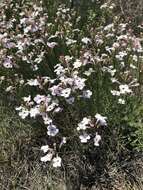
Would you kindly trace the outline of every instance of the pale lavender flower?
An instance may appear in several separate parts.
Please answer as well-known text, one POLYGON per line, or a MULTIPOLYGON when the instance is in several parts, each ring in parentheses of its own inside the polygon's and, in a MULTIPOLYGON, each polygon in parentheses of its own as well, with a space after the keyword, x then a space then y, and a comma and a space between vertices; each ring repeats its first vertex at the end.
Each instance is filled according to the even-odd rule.
POLYGON ((75 98, 73 97, 66 99, 66 102, 69 104, 73 104, 75 100, 75 98))
POLYGON ((41 104, 39 103, 44 102, 45 98, 45 96, 44 95, 40 95, 38 94, 34 97, 34 101, 38 104, 41 104))
POLYGON ((53 96, 57 96, 55 95, 59 96, 62 90, 62 89, 59 85, 55 85, 50 88, 49 89, 51 92, 53 96))
POLYGON ((81 90, 85 87, 85 83, 86 79, 78 77, 75 77, 74 80, 74 88, 76 89, 80 89, 81 90))
POLYGON ((47 42, 47 45, 48 47, 53 49, 57 44, 56 42, 47 42))
POLYGON ((47 127, 47 133, 49 136, 53 136, 58 135, 56 134, 60 131, 59 130, 55 125, 51 124, 47 127))

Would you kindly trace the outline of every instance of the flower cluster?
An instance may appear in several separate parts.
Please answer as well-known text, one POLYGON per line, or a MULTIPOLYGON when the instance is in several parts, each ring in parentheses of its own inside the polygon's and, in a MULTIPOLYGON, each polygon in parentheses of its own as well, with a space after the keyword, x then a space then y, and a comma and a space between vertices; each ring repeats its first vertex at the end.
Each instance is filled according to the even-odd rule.
POLYGON ((94 144, 95 146, 99 146, 99 143, 101 139, 101 137, 96 130, 96 133, 94 130, 96 129, 97 131, 98 127, 99 126, 103 127, 107 126, 106 118, 107 120, 107 118, 100 115, 101 114, 96 114, 94 118, 91 119, 91 116, 90 118, 84 117, 80 123, 78 123, 77 132, 78 130, 81 134, 79 136, 81 143, 87 143, 89 139, 90 140, 93 135, 94 137, 94 144), (89 134, 85 131, 89 131, 93 133, 89 134))

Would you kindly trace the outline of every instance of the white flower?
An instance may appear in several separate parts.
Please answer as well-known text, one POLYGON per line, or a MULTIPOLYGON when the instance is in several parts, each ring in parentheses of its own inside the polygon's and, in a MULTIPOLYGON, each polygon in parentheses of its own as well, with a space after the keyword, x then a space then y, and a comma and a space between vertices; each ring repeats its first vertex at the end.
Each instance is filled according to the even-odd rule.
POLYGON ((119 105, 120 104, 125 104, 125 100, 120 98, 118 100, 119 105))
POLYGON ((5 80, 5 76, 0 76, 0 80, 3 81, 5 80))
POLYGON ((133 61, 137 62, 138 60, 138 59, 137 55, 133 55, 133 57, 132 55, 133 61))
POLYGON ((99 142, 101 141, 101 137, 97 132, 96 135, 94 138, 94 146, 99 146, 99 142))
POLYGON ((64 144, 66 144, 66 137, 63 137, 62 142, 64 144))
POLYGON ((38 66, 35 64, 36 65, 32 65, 32 67, 33 71, 37 71, 38 70, 38 66))
POLYGON ((81 41, 85 44, 91 43, 91 39, 86 37, 84 37, 84 39, 83 37, 81 41))
POLYGON ((132 91, 132 90, 128 88, 130 87, 126 84, 124 85, 120 85, 119 88, 120 89, 120 93, 123 94, 131 93, 132 91))
POLYGON ((34 107, 30 109, 30 117, 34 117, 34 118, 39 114, 40 114, 39 108, 38 107, 34 107))
POLYGON ((138 67, 134 66, 136 65, 130 64, 130 66, 132 69, 136 69, 138 67))
POLYGON ((57 113, 62 111, 63 109, 59 107, 58 107, 54 109, 53 113, 57 113))
POLYGON ((31 29, 31 26, 26 26, 28 27, 24 28, 24 33, 28 33, 31 29))
POLYGON ((130 87, 136 87, 140 85, 137 81, 136 77, 134 80, 129 83, 130 87))
POLYGON ((88 68, 90 69, 84 72, 84 73, 86 76, 90 76, 94 71, 92 68, 88 68))
POLYGON ((113 43, 113 45, 114 48, 119 48, 120 46, 121 45, 117 42, 113 43))
POLYGON ((70 96, 71 90, 70 88, 67 88, 62 90, 60 95, 63 97, 68 98, 70 96))
POLYGON ((46 76, 42 77, 43 81, 43 85, 47 84, 49 82, 50 78, 46 76))
POLYGON ((102 126, 107 126, 107 122, 106 121, 107 117, 104 117, 97 113, 95 116, 96 120, 97 118, 96 124, 98 124, 102 126))
POLYGON ((108 71, 111 75, 113 77, 115 75, 116 71, 116 69, 111 70, 113 69, 110 70, 110 68, 108 71))
POLYGON ((52 104, 48 105, 47 109, 46 110, 47 112, 52 111, 57 105, 58 107, 58 104, 54 102, 52 104))
POLYGON ((126 35, 121 35, 117 37, 118 42, 120 40, 128 40, 128 36, 126 35))
POLYGON ((118 60, 122 61, 123 59, 127 54, 127 52, 123 51, 121 52, 120 52, 115 56, 118 60))
POLYGON ((62 161, 60 157, 58 156, 54 158, 53 158, 52 162, 53 160, 53 167, 58 168, 56 167, 61 167, 61 161, 62 161))
POLYGON ((59 147, 61 148, 61 147, 64 143, 65 145, 67 141, 66 137, 63 137, 59 147))
POLYGON ((92 91, 88 90, 84 90, 86 91, 83 91, 83 97, 86 98, 90 98, 92 95, 92 91))
POLYGON ((90 124, 91 120, 88 118, 84 117, 82 121, 78 124, 77 130, 79 131, 80 130, 86 130, 87 129, 89 124, 90 124))
POLYGON ((83 133, 85 134, 79 136, 79 137, 81 141, 81 143, 88 143, 86 142, 90 139, 90 135, 86 134, 88 133, 83 133))
MULTIPOLYGON (((20 20, 20 24, 25 24, 28 19, 24 17, 25 18, 21 18, 20 20)), ((22 16, 21 14, 20 16, 22 16)))
POLYGON ((59 76, 64 74, 65 73, 65 69, 62 65, 59 64, 55 65, 54 69, 55 68, 54 72, 59 76))
POLYGON ((72 57, 68 55, 65 56, 65 61, 68 62, 72 61, 73 57, 72 57))
POLYGON ((47 145, 45 145, 41 147, 41 150, 45 153, 49 150, 49 146, 47 145))
POLYGON ((74 63, 74 65, 73 63, 74 68, 80 68, 82 64, 82 63, 78 58, 74 63))
POLYGON ((105 66, 102 68, 103 72, 107 71, 106 72, 110 73, 110 74, 113 78, 114 74, 115 76, 116 70, 115 68, 114 70, 112 66, 106 67, 105 66))
POLYGON ((22 80, 19 80, 19 82, 22 86, 24 84, 24 80, 20 79, 22 80))
POLYGON ((16 111, 20 111, 24 108, 21 106, 17 107, 15 109, 16 111))
POLYGON ((31 100, 31 96, 30 95, 27 97, 23 97, 24 102, 29 102, 31 100))
POLYGON ((113 22, 112 24, 110 24, 104 27, 105 32, 106 31, 111 30, 114 26, 113 22))
POLYGON ((27 84, 29 84, 31 86, 38 86, 39 84, 38 80, 36 79, 31 79, 29 80, 28 80, 27 84))
POLYGON ((19 116, 23 119, 24 119, 29 115, 29 111, 27 109, 23 108, 22 109, 19 113, 19 116))
POLYGON ((84 59, 88 60, 92 58, 92 56, 90 52, 86 51, 83 56, 84 58, 84 59))
POLYGON ((51 124, 47 127, 48 132, 47 130, 47 134, 50 136, 55 136, 59 131, 59 130, 55 125, 51 124))
POLYGON ((111 78, 111 82, 114 83, 119 83, 119 81, 115 78, 111 78))
POLYGON ((111 94, 114 96, 120 96, 120 91, 112 90, 111 90, 111 94))
POLYGON ((89 124, 91 120, 89 118, 85 117, 84 117, 82 121, 82 123, 85 123, 83 124, 88 125, 89 124))
POLYGON ((75 98, 73 97, 66 99, 66 102, 69 104, 73 104, 75 100, 75 98))
POLYGON ((53 154, 51 153, 46 154, 45 156, 41 157, 40 161, 41 160, 43 162, 51 161, 53 156, 53 154))
POLYGON ((67 38, 66 44, 67 46, 70 45, 74 44, 78 41, 71 39, 67 38))
POLYGON ((44 121, 44 124, 47 125, 51 124, 52 123, 52 119, 50 118, 46 115, 42 116, 42 117, 44 121))
POLYGON ((7 92, 9 92, 13 90, 15 88, 13 86, 9 86, 4 90, 7 92))
POLYGON ((101 8, 99 9, 105 9, 109 6, 107 5, 109 4, 105 3, 99 7, 101 8))

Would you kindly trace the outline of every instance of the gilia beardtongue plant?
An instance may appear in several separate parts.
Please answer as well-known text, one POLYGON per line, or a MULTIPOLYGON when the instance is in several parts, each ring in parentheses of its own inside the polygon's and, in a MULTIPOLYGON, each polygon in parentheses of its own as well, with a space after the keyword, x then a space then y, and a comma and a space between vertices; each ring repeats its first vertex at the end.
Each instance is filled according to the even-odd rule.
MULTIPOLYGON (((23 97, 24 105, 16 108, 19 112, 19 116, 24 119, 29 116, 29 117, 34 118, 41 116, 43 123, 47 128, 47 138, 56 138, 58 135, 61 139, 59 143, 55 142, 51 145, 45 145, 41 147, 41 151, 46 154, 41 158, 41 161, 46 162, 51 162, 54 167, 60 167, 62 159, 58 154, 58 150, 60 150, 62 146, 65 146, 69 138, 71 139, 72 135, 62 136, 61 129, 56 124, 56 116, 58 116, 58 113, 65 113, 64 110, 65 109, 63 105, 72 106, 74 107, 78 99, 83 99, 81 100, 88 99, 92 96, 91 90, 87 89, 86 82, 87 78, 80 77, 81 73, 80 68, 76 66, 77 59, 73 64, 73 68, 68 66, 68 68, 59 63, 55 67, 56 78, 54 79, 46 78, 46 80, 48 83, 49 87, 46 91, 46 95, 41 94, 37 94, 33 99, 31 96, 23 97)), ((92 141, 95 146, 99 146, 101 139, 101 137, 95 129, 98 129, 98 127, 103 127, 107 126, 106 118, 101 115, 97 113, 93 118, 91 116, 85 117, 77 124, 76 130, 73 129, 73 136, 77 135, 78 141, 84 144, 92 141)), ((25 84, 35 87, 40 85, 37 79, 33 79, 25 84)), ((45 87, 45 81, 41 79, 40 86, 45 87)), ((66 64, 70 64, 67 60, 66 64)), ((82 66, 82 61, 79 65, 82 66)))

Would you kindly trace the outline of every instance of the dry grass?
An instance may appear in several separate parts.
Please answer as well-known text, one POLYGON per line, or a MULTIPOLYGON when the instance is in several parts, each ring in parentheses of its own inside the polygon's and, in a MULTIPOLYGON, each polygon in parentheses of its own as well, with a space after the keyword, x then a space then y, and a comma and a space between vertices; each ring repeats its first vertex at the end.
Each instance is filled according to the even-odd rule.
MULTIPOLYGON (((38 131, 37 133, 38 128, 33 128, 33 126, 20 120, 13 111, 11 111, 6 105, 0 105, 0 145, 1 149, 0 156, 0 189, 3 190, 141 190, 143 182, 143 170, 142 172, 143 165, 143 161, 141 156, 130 157, 129 159, 120 161, 115 157, 116 151, 111 150, 107 152, 104 149, 100 151, 94 152, 90 155, 81 156, 80 153, 76 155, 72 153, 65 158, 65 167, 61 170, 54 170, 47 165, 49 164, 43 164, 39 162, 40 154, 40 139, 38 131)), ((127 157, 123 155, 123 157, 127 157)))
POLYGON ((125 19, 131 18, 132 19, 136 22, 140 22, 142 21, 143 11, 143 1, 141 0, 116 0, 115 2, 119 8, 119 12, 123 15, 125 19))

